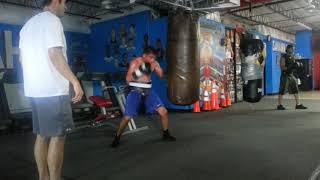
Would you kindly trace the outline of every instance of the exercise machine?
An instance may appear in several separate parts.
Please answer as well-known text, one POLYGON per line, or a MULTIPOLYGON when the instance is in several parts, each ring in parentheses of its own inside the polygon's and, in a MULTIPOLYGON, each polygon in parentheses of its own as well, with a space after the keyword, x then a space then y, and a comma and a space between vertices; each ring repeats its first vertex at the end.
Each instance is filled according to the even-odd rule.
MULTIPOLYGON (((116 86, 111 83, 112 74, 100 73, 83 73, 79 78, 83 87, 86 98, 88 102, 93 104, 99 112, 96 117, 91 119, 85 124, 80 125, 76 125, 76 129, 71 129, 68 131, 72 132, 80 129, 87 128, 97 127, 106 125, 116 128, 118 124, 116 125, 110 121, 111 119, 120 118, 122 114, 124 114, 126 95, 127 85, 120 85, 116 86), (100 89, 99 95, 94 95, 94 89, 100 89), (94 87, 94 85, 99 87, 100 88, 94 87)), ((123 134, 127 134, 147 129, 149 128, 146 126, 138 128, 133 118, 129 121, 128 130, 123 134)))
POLYGON ((29 99, 24 95, 24 89, 22 77, 19 77, 17 71, 13 70, 5 70, 0 77, 0 95, 2 110, 2 121, 5 122, 6 126, 10 132, 26 132, 32 130, 32 112, 29 99))

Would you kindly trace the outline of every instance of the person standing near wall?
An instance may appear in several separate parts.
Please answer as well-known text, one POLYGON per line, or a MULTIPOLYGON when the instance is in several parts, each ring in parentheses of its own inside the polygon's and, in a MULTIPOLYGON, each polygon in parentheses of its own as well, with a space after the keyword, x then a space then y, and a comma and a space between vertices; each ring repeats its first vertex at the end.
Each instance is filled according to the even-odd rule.
POLYGON ((286 48, 286 54, 283 54, 280 60, 281 73, 280 82, 280 86, 278 99, 278 103, 277 110, 286 110, 286 108, 282 105, 283 95, 285 94, 286 90, 288 90, 290 94, 294 94, 295 99, 296 103, 296 109, 308 109, 304 105, 300 103, 300 99, 298 93, 298 85, 297 80, 293 73, 293 72, 303 65, 295 61, 293 53, 293 46, 289 44, 286 48))
POLYGON ((64 15, 66 8, 66 0, 43 0, 42 4, 44 11, 31 18, 23 27, 20 33, 20 60, 22 65, 24 78, 24 84, 25 96, 30 97, 33 117, 33 132, 37 135, 34 148, 34 154, 37 165, 40 180, 61 180, 61 173, 63 162, 65 138, 68 129, 73 127, 73 123, 72 112, 69 94, 69 81, 72 85, 76 95, 71 99, 75 103, 80 101, 83 95, 83 91, 78 80, 68 66, 66 52, 67 47, 62 24, 60 18, 64 15))

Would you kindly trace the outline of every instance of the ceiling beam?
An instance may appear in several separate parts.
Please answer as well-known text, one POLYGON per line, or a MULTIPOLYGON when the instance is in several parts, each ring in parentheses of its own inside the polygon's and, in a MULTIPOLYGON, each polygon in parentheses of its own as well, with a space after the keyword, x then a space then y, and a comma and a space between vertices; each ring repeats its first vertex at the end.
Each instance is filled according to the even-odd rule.
POLYGON ((69 0, 68 2, 76 3, 81 5, 95 8, 101 8, 101 5, 91 4, 93 3, 87 3, 82 1, 76 0, 69 0))
MULTIPOLYGON (((320 13, 315 14, 306 16, 298 17, 298 20, 300 20, 312 17, 319 16, 320 16, 320 13)), ((283 19, 285 20, 271 21, 269 22, 271 23, 275 23, 287 21, 290 19, 283 19)))
POLYGON ((251 6, 246 6, 246 7, 234 10, 230 10, 225 13, 233 13, 241 11, 249 10, 254 9, 261 7, 266 6, 277 4, 285 3, 293 1, 296 1, 294 0, 277 0, 279 1, 268 2, 270 3, 265 3, 253 6, 249 7, 251 6))
POLYGON ((280 27, 278 27, 269 23, 265 22, 261 22, 258 20, 253 18, 247 17, 242 16, 237 14, 238 13, 232 13, 233 16, 237 17, 250 21, 263 25, 270 27, 275 29, 289 34, 294 34, 290 32, 289 32, 284 29, 280 27))
POLYGON ((272 5, 268 6, 265 6, 274 12, 288 18, 289 20, 293 21, 301 26, 305 27, 307 29, 311 30, 312 28, 311 29, 310 25, 305 24, 307 23, 303 23, 299 21, 299 17, 294 14, 291 12, 285 11, 287 12, 283 12, 284 9, 278 5, 272 5))
POLYGON ((102 16, 111 12, 114 13, 118 13, 118 14, 120 13, 121 14, 125 12, 120 10, 123 9, 136 5, 134 4, 142 4, 146 1, 148 0, 136 0, 135 3, 129 4, 131 3, 128 3, 123 5, 119 5, 119 6, 115 8, 105 9, 101 9, 101 11, 97 12, 95 16, 94 14, 94 17, 98 17, 102 16))
MULTIPOLYGON (((278 12, 284 12, 291 11, 295 10, 302 9, 309 7, 310 6, 304 6, 295 8, 290 9, 286 9, 278 12)), ((270 12, 272 13, 268 13, 258 14, 259 16, 266 15, 274 14, 274 12, 270 12)), ((255 14, 254 16, 256 16, 255 14)))

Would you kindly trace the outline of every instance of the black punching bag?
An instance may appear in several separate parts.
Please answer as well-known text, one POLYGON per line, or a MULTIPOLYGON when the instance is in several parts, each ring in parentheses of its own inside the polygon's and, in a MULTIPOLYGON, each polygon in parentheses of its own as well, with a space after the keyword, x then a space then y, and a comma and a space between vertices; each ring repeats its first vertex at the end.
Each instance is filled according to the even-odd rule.
POLYGON ((254 79, 256 80, 252 80, 246 81, 248 82, 243 85, 243 90, 244 100, 248 102, 253 103, 259 102, 262 98, 262 79, 254 79))
POLYGON ((259 39, 252 39, 247 37, 241 40, 240 48, 244 58, 242 58, 241 69, 242 75, 243 81, 244 79, 243 92, 244 100, 248 102, 253 103, 259 102, 262 98, 262 91, 263 93, 262 85, 262 81, 264 74, 264 66, 265 62, 263 55, 264 46, 263 42, 259 39))
POLYGON ((173 104, 182 105, 190 105, 196 102, 199 98, 199 88, 200 74, 198 46, 198 32, 199 28, 198 17, 197 15, 186 12, 180 11, 182 12, 175 12, 175 14, 170 14, 168 18, 167 48, 168 72, 168 95, 169 99, 173 104))

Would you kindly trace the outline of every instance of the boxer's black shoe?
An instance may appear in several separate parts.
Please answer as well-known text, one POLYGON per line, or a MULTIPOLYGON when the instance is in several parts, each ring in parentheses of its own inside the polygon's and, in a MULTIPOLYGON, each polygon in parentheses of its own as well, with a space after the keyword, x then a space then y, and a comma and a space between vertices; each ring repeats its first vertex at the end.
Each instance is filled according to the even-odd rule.
POLYGON ((286 110, 286 108, 282 105, 278 105, 277 108, 277 110, 286 110))
POLYGON ((165 130, 163 131, 163 135, 162 139, 165 141, 176 141, 176 138, 171 135, 169 131, 170 130, 165 130))
POLYGON ((309 109, 302 104, 298 104, 300 105, 296 105, 296 109, 309 109))
POLYGON ((116 136, 118 135, 116 134, 114 135, 114 139, 111 145, 111 147, 115 148, 119 146, 120 144, 120 136, 116 136))

